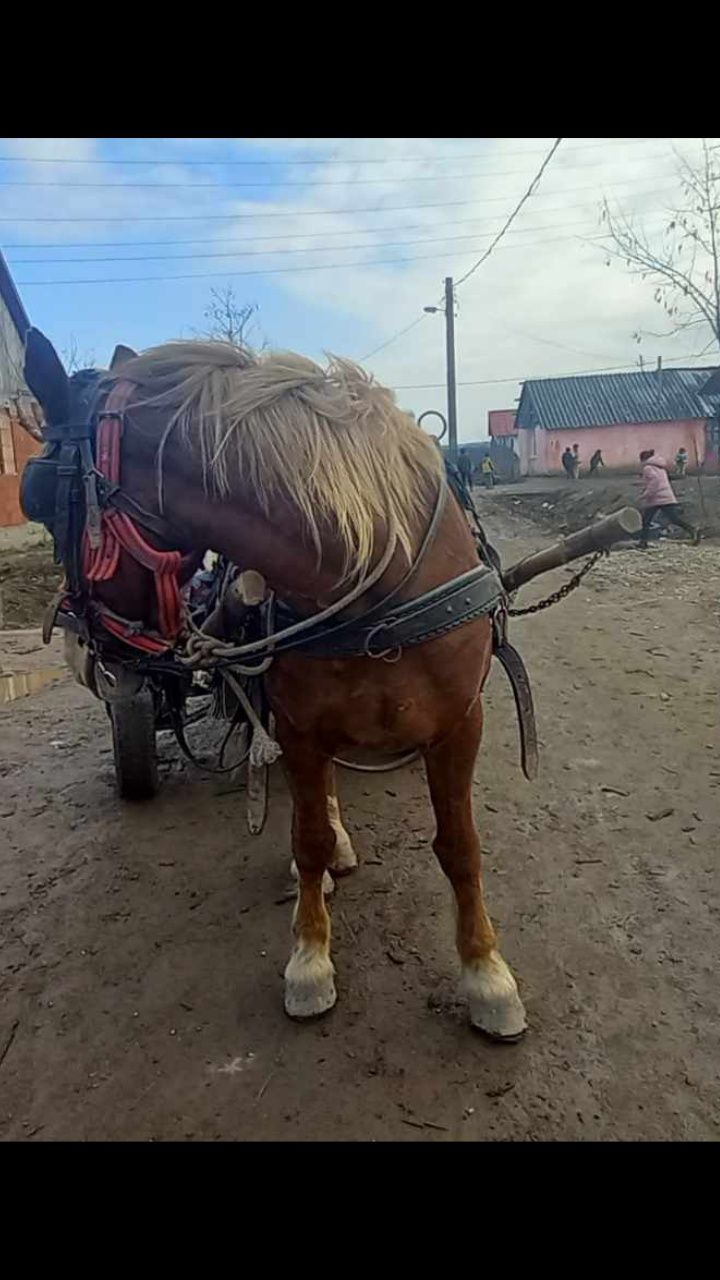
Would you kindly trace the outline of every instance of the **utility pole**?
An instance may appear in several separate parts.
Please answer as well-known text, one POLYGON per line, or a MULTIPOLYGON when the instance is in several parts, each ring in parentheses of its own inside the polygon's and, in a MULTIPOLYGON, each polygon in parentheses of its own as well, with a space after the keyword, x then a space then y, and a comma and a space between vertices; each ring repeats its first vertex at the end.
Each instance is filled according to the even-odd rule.
POLYGON ((454 290, 452 277, 446 277, 445 282, 446 353, 447 406, 448 410, 448 451, 451 462, 456 463, 458 450, 457 443, 457 411, 455 355, 454 316, 454 290))

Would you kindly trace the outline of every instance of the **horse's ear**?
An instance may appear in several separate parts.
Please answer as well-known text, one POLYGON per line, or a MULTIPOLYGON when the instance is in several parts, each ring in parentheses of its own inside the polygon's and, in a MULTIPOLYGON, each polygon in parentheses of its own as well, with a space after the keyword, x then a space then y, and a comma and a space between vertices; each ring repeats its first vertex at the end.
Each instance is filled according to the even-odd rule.
POLYGON ((43 333, 32 327, 27 331, 24 364, 24 375, 27 385, 43 409, 46 420, 52 425, 59 425, 68 420, 70 407, 70 391, 69 380, 62 364, 53 346, 43 333))
POLYGON ((122 344, 118 344, 115 349, 109 366, 110 372, 119 368, 130 360, 136 358, 138 353, 131 348, 122 344))

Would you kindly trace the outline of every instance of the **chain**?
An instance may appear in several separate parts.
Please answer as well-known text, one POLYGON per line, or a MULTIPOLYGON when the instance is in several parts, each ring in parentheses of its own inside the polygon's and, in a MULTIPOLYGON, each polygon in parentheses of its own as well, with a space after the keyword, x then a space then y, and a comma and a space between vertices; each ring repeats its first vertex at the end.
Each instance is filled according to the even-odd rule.
POLYGON ((606 549, 601 549, 593 554, 577 572, 564 585, 544 599, 534 604, 524 608, 509 608, 507 611, 509 615, 514 617, 525 616, 537 613, 557 603, 572 593, 580 584, 582 580, 598 561, 602 557, 608 554, 606 549))

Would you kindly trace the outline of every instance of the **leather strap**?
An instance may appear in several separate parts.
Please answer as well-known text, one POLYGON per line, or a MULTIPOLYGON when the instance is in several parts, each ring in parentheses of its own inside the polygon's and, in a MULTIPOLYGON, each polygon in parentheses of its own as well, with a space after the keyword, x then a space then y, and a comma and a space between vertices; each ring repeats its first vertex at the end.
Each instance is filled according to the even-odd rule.
MULTIPOLYGON (((306 636, 292 638, 286 645, 280 640, 273 649, 276 654, 290 648, 312 657, 340 657, 345 656, 386 657, 408 647, 424 643, 439 637, 460 626, 492 612, 505 601, 505 593, 501 580, 494 570, 481 564, 457 578, 434 589, 413 600, 398 605, 391 615, 373 623, 367 623, 367 614, 338 628, 315 629, 306 636)), ((277 605, 277 623, 279 629, 291 623, 293 616, 285 606, 277 605)))
POLYGON ((509 678, 514 694, 519 724, 522 768, 526 778, 531 781, 536 778, 538 770, 538 749, 537 734, 533 700, 528 673, 519 652, 503 638, 495 645, 494 652, 509 678))

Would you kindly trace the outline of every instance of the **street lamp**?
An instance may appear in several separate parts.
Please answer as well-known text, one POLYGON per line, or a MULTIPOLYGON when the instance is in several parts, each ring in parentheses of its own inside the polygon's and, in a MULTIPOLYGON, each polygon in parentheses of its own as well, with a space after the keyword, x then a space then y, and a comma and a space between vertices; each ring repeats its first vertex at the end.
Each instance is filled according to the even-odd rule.
POLYGON ((446 376, 447 388, 448 452, 450 459, 453 463, 457 463, 457 415, 454 326, 454 293, 452 276, 445 279, 445 306, 427 306, 423 308, 425 313, 434 314, 444 311, 446 322, 446 376))

